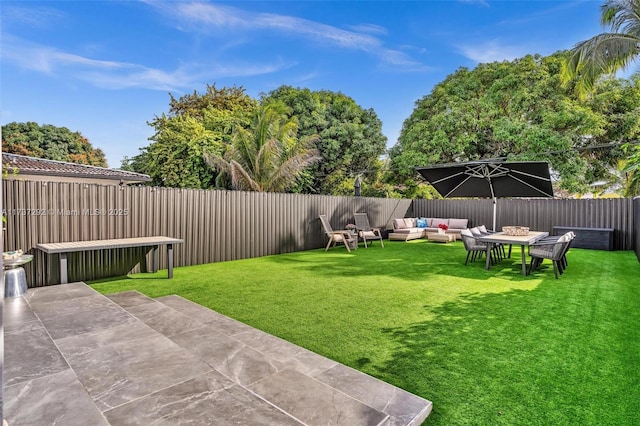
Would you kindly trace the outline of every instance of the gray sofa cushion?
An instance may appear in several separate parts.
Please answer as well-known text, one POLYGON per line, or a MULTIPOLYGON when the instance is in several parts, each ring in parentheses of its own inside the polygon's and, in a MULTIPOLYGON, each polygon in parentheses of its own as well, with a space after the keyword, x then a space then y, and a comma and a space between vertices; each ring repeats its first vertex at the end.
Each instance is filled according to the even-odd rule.
POLYGON ((453 219, 449 219, 449 223, 448 224, 449 228, 458 229, 467 229, 468 219, 461 219, 451 218, 453 219))
POLYGON ((449 219, 435 218, 432 221, 430 228, 438 228, 440 224, 444 224, 448 226, 449 226, 449 219))
POLYGON ((401 229, 394 229, 393 233, 407 234, 420 233, 424 232, 424 228, 403 228, 401 229))
POLYGON ((405 229, 408 227, 405 224, 404 219, 394 219, 393 224, 393 225, 394 230, 398 230, 405 229))

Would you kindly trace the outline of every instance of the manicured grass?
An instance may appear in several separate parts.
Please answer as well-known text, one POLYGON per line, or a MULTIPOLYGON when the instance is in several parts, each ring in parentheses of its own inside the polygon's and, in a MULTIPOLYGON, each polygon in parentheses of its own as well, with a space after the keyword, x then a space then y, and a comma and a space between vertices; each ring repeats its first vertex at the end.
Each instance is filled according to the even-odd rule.
POLYGON ((569 269, 556 281, 551 266, 528 277, 520 275, 520 251, 487 272, 482 261, 464 267, 465 250, 461 242, 440 244, 418 240, 409 242, 389 242, 349 254, 342 248, 312 251, 175 269, 175 279, 166 280, 166 271, 92 283, 97 291, 109 293, 135 289, 152 297, 176 294, 403 388, 434 402, 434 410, 425 425, 638 425, 640 403, 640 264, 633 252, 609 252, 573 249, 568 253, 569 269))

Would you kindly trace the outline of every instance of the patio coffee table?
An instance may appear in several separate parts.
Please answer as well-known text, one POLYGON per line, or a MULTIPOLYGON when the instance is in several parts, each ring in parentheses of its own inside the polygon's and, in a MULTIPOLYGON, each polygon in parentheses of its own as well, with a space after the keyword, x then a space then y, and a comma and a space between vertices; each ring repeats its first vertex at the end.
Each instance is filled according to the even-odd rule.
POLYGON ((435 233, 431 232, 433 233, 427 233, 427 238, 429 241, 445 243, 452 242, 454 242, 456 238, 454 234, 445 234, 435 233))
MULTIPOLYGON (((525 246, 530 245, 543 238, 548 236, 548 232, 529 231, 528 235, 522 236, 512 236, 504 234, 504 232, 500 232, 477 238, 478 241, 489 243, 487 244, 486 261, 485 269, 490 270, 490 254, 492 243, 497 243, 513 245, 514 244, 521 246, 522 268, 522 274, 526 276, 527 274, 525 246)), ((508 253, 511 254, 511 248, 508 253)))

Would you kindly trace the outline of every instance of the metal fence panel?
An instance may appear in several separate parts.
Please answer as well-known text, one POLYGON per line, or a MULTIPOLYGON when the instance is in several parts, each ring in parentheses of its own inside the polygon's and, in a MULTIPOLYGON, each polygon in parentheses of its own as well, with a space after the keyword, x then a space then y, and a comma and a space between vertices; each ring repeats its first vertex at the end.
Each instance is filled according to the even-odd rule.
MULTIPOLYGON (((117 186, 8 180, 3 182, 3 203, 7 219, 4 244, 5 250, 21 249, 35 256, 33 261, 25 266, 30 287, 59 283, 58 255, 47 255, 33 248, 38 243, 46 243, 163 235, 183 239, 185 243, 175 246, 175 267, 256 257, 319 248, 327 244, 318 216, 325 213, 334 229, 344 229, 345 225, 353 222, 353 212, 367 212, 371 225, 389 231, 394 218, 417 216, 469 218, 471 225, 490 224, 492 220, 492 205, 490 200, 424 200, 390 199, 229 191, 117 186)), ((638 247, 638 233, 634 233, 634 202, 636 207, 636 223, 640 223, 637 217, 640 206, 638 199, 569 200, 530 200, 510 199, 498 200, 497 219, 498 228, 504 225, 523 225, 550 232, 553 226, 615 227, 615 249, 628 250, 638 247)), ((142 248, 69 253, 69 280, 89 280, 144 271, 151 255, 142 248)), ((166 256, 160 256, 160 268, 166 268, 166 256)))
MULTIPOLYGON (((412 200, 389 200, 385 199, 207 190, 138 187, 8 180, 3 182, 3 194, 7 218, 6 230, 4 234, 6 250, 20 249, 35 255, 34 261, 24 266, 30 287, 59 283, 59 256, 43 254, 34 248, 37 243, 46 243, 164 235, 184 239, 185 243, 175 246, 175 267, 256 257, 324 247, 326 240, 318 219, 318 214, 327 214, 336 230, 353 221, 353 213, 363 211, 368 213, 372 225, 384 227, 396 217, 404 216, 412 200)), ((144 271, 151 258, 147 250, 140 248, 69 253, 69 281, 89 280, 144 271)), ((160 268, 166 268, 166 258, 160 255, 160 268)))
MULTIPOLYGON (((614 228, 614 249, 619 250, 630 250, 634 248, 634 233, 633 200, 626 198, 616 199, 572 199, 568 200, 548 199, 498 199, 496 227, 499 231, 502 226, 518 225, 541 231, 552 232, 554 226, 592 227, 601 228, 614 228)), ((469 218, 469 226, 485 225, 491 228, 493 211, 492 200, 459 199, 451 200, 414 200, 414 215, 422 217, 452 217, 469 218)))

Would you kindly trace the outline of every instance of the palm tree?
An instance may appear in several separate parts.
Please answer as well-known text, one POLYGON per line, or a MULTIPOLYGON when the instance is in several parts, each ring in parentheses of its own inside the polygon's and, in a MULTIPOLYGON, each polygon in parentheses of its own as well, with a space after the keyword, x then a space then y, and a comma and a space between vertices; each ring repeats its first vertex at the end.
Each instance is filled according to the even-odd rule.
POLYGON ((565 83, 576 78, 576 91, 581 97, 591 90, 601 75, 613 74, 619 70, 623 70, 640 57, 640 0, 607 0, 601 7, 601 25, 610 27, 612 32, 600 34, 579 43, 571 50, 570 56, 563 65, 562 76, 565 83))
POLYGON ((314 147, 318 137, 301 139, 297 138, 297 121, 286 116, 286 108, 283 104, 271 103, 260 107, 255 115, 250 129, 238 128, 234 131, 232 144, 223 156, 210 153, 204 153, 205 159, 210 166, 229 175, 233 189, 266 192, 284 192, 293 186, 305 168, 321 160, 318 151, 314 147))

